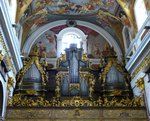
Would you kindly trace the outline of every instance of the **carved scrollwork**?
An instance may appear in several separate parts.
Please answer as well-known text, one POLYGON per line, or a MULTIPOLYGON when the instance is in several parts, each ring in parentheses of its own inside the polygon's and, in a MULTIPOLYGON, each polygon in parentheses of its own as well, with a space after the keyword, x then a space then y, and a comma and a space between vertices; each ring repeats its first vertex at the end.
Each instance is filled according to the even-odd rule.
POLYGON ((129 96, 129 76, 124 67, 122 64, 118 63, 116 58, 114 57, 109 57, 107 61, 107 63, 105 67, 102 72, 101 74, 100 72, 99 80, 102 81, 102 85, 103 91, 102 89, 103 95, 104 97, 111 96, 109 97, 120 96, 129 96))
POLYGON ((102 78, 103 82, 103 84, 106 80, 107 73, 109 72, 111 67, 114 66, 115 66, 117 70, 123 74, 126 79, 129 75, 125 72, 125 68, 122 66, 124 65, 122 65, 119 63, 118 63, 116 58, 110 58, 109 57, 108 62, 103 71, 100 77, 102 78))
POLYGON ((46 82, 48 79, 47 73, 45 67, 47 66, 42 64, 47 64, 44 62, 45 63, 40 63, 39 51, 37 47, 36 46, 33 50, 32 54, 27 58, 23 61, 24 65, 22 69, 21 69, 17 75, 17 80, 19 89, 17 89, 18 91, 24 93, 22 94, 33 95, 37 95, 41 94, 41 92, 45 91, 45 88, 46 82))
POLYGON ((7 86, 9 91, 11 87, 14 87, 14 78, 12 77, 8 77, 8 85, 7 86))
POLYGON ((4 57, 4 53, 3 55, 2 50, 0 50, 0 61, 2 61, 4 57))
POLYGON ((133 99, 125 98, 120 100, 120 99, 115 98, 115 97, 111 99, 107 98, 108 97, 101 99, 102 98, 98 98, 97 100, 94 100, 84 99, 78 96, 73 97, 70 99, 57 100, 59 99, 54 97, 52 100, 47 100, 43 97, 39 96, 35 99, 28 98, 25 96, 20 95, 22 94, 15 94, 13 98, 9 100, 8 104, 10 105, 8 106, 14 106, 19 107, 17 106, 30 107, 144 107, 144 101, 143 97, 134 97, 133 99))
MULTIPOLYGON (((81 81, 82 79, 86 80, 89 85, 89 97, 92 98, 93 96, 94 88, 95 80, 94 75, 88 72, 80 72, 80 77, 81 81)), ((66 76, 70 75, 67 73, 69 72, 59 72, 58 74, 57 72, 56 79, 56 90, 55 88, 56 97, 60 97, 60 87, 61 79, 62 81, 65 77, 66 76)), ((75 88, 79 89, 80 88, 80 84, 70 84, 70 89, 75 88)))
POLYGON ((6 65, 8 70, 12 70, 14 73, 14 68, 13 67, 15 66, 13 66, 11 58, 8 53, 9 53, 4 42, 2 34, 0 32, 0 44, 2 48, 1 47, 0 54, 0 61, 4 60, 2 61, 4 61, 6 65))
POLYGON ((141 71, 146 67, 149 65, 150 65, 150 54, 147 54, 149 55, 145 58, 144 59, 134 72, 132 75, 132 79, 141 71))
POLYGON ((29 69, 30 67, 31 69, 32 64, 35 64, 41 75, 42 79, 42 85, 45 85, 47 80, 48 80, 48 77, 44 67, 44 64, 43 66, 41 62, 40 64, 40 59, 38 55, 38 51, 36 49, 34 54, 36 55, 30 57, 25 60, 24 61, 24 65, 22 69, 20 71, 17 76, 17 81, 21 84, 23 80, 25 74, 29 69))

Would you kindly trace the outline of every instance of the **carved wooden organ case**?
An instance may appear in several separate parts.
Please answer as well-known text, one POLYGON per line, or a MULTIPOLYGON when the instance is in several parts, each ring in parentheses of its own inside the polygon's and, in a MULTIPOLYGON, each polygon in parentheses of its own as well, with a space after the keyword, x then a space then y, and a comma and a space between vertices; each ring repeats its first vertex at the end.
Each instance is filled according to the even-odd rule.
MULTIPOLYGON (((117 58, 111 49, 108 53, 102 55, 107 55, 100 58, 98 63, 94 69, 95 65, 93 66, 86 54, 83 54, 83 48, 78 48, 74 43, 70 47, 65 50, 66 53, 61 55, 61 57, 57 59, 57 68, 51 71, 47 77, 48 70, 45 69, 46 62, 40 64, 40 60, 38 48, 36 46, 33 50, 33 53, 24 62, 24 67, 20 71, 17 76, 17 85, 16 92, 22 95, 25 95, 29 97, 36 96, 38 100, 34 100, 37 105, 39 104, 39 100, 43 102, 42 104, 45 105, 58 107, 73 106, 79 107, 80 106, 106 106, 117 105, 124 105, 124 100, 126 100, 125 105, 132 105, 132 101, 128 99, 132 99, 132 93, 129 84, 130 78, 123 65, 123 64, 118 63, 117 58), (53 92, 49 92, 47 88, 45 88, 48 84, 47 82, 53 80, 49 76, 53 74, 54 79, 55 83, 53 92), (55 93, 51 96, 50 95, 51 93, 55 93), (57 73, 50 73, 54 71, 57 73)), ((30 97, 30 100, 25 100, 28 98, 22 98, 30 105, 29 101, 33 101, 30 97)))
POLYGON ((20 71, 17 76, 17 87, 16 91, 21 94, 24 95, 30 95, 34 96, 43 95, 46 90, 45 89, 46 82, 48 79, 45 69, 45 67, 46 63, 40 63, 39 50, 37 46, 36 45, 33 49, 33 53, 29 57, 24 60, 24 65, 22 69, 20 71))
POLYGON ((95 79, 93 74, 88 71, 88 63, 87 59, 83 57, 82 50, 83 52, 82 48, 77 48, 76 44, 71 44, 70 47, 65 50, 66 54, 64 55, 62 55, 62 57, 58 59, 58 66, 59 70, 56 76, 56 97, 70 97, 77 96, 84 97, 88 97, 92 98, 92 93, 93 95, 94 89, 95 79))

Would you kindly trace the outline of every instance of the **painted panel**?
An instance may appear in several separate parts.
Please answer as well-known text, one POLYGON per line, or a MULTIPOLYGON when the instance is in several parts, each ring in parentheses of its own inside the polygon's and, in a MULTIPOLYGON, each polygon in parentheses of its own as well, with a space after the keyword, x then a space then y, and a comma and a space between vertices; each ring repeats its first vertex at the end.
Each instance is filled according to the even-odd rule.
MULTIPOLYGON (((40 51, 40 55, 41 57, 45 57, 45 53, 46 53, 46 57, 49 58, 55 58, 57 54, 56 44, 56 40, 55 33, 54 32, 49 30, 49 31, 46 32, 39 37, 35 44, 36 45, 39 47, 40 51)), ((32 51, 31 52, 32 54, 32 51)))
POLYGON ((111 48, 110 47, 107 41, 100 35, 96 36, 90 35, 88 38, 87 44, 88 42, 88 48, 87 46, 88 50, 88 54, 87 52, 89 58, 100 58, 102 55, 103 57, 102 52, 106 51, 107 48, 111 48))

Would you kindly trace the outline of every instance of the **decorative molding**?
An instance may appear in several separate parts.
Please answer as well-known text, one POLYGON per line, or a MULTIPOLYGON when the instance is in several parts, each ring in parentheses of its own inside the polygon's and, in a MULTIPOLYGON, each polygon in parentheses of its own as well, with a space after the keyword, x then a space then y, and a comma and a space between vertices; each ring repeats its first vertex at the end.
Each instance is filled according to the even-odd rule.
POLYGON ((5 46, 7 43, 7 49, 10 54, 13 58, 12 59, 14 63, 16 70, 16 72, 20 70, 22 67, 22 61, 20 57, 20 45, 17 37, 16 34, 15 29, 14 31, 12 25, 11 20, 9 14, 8 1, 6 0, 1 0, 0 5, 0 23, 1 25, 0 30, 2 33, 3 37, 5 37, 4 40, 5 46))
POLYGON ((2 50, 1 55, 2 60, 6 62, 8 67, 7 68, 13 71, 15 75, 15 69, 14 71, 13 65, 9 56, 8 53, 7 49, 2 36, 1 31, 0 33, 0 43, 2 46, 3 51, 2 49, 1 52, 2 50), (5 55, 3 54, 2 53, 2 52, 6 54, 5 55))
POLYGON ((142 64, 138 65, 137 69, 135 70, 131 77, 132 79, 141 71, 146 67, 150 65, 150 53, 148 56, 144 58, 144 60, 140 63, 142 64))
POLYGON ((68 108, 66 107, 73 108, 71 107, 75 108, 86 107, 88 108, 93 107, 101 108, 100 107, 134 107, 134 108, 139 107, 145 107, 144 101, 143 97, 135 97, 132 99, 126 98, 122 99, 112 98, 112 99, 105 97, 103 99, 100 97, 96 100, 88 99, 83 97, 75 96, 71 98, 63 98, 59 100, 57 97, 55 97, 51 100, 48 100, 43 97, 44 96, 39 96, 33 99, 27 97, 27 96, 19 94, 15 94, 12 98, 8 103, 10 107, 40 107, 59 108, 68 108))
POLYGON ((54 109, 44 108, 9 108, 8 107, 6 120, 15 121, 15 120, 26 121, 147 121, 147 119, 146 110, 142 108, 136 108, 138 109, 130 108, 126 108, 128 109, 122 108, 97 108, 82 108, 84 109, 76 108, 58 108, 54 109))

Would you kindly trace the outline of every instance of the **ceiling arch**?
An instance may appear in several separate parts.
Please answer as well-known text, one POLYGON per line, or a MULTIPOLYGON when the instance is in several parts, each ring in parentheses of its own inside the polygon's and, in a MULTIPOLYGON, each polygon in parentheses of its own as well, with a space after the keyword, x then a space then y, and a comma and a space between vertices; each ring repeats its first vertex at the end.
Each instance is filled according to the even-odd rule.
MULTIPOLYGON (((41 27, 37 30, 30 36, 29 37, 24 44, 22 49, 22 53, 26 55, 29 55, 30 51, 32 47, 35 43, 39 36, 41 35, 48 30, 54 27, 64 25, 66 24, 66 20, 60 20, 58 21, 52 22, 41 27)), ((76 19, 77 25, 81 25, 89 28, 95 31, 104 37, 110 45, 110 46, 114 47, 115 52, 117 53, 119 59, 120 58, 121 60, 122 53, 121 49, 116 40, 106 31, 102 28, 98 26, 88 22, 77 20, 76 19)))

